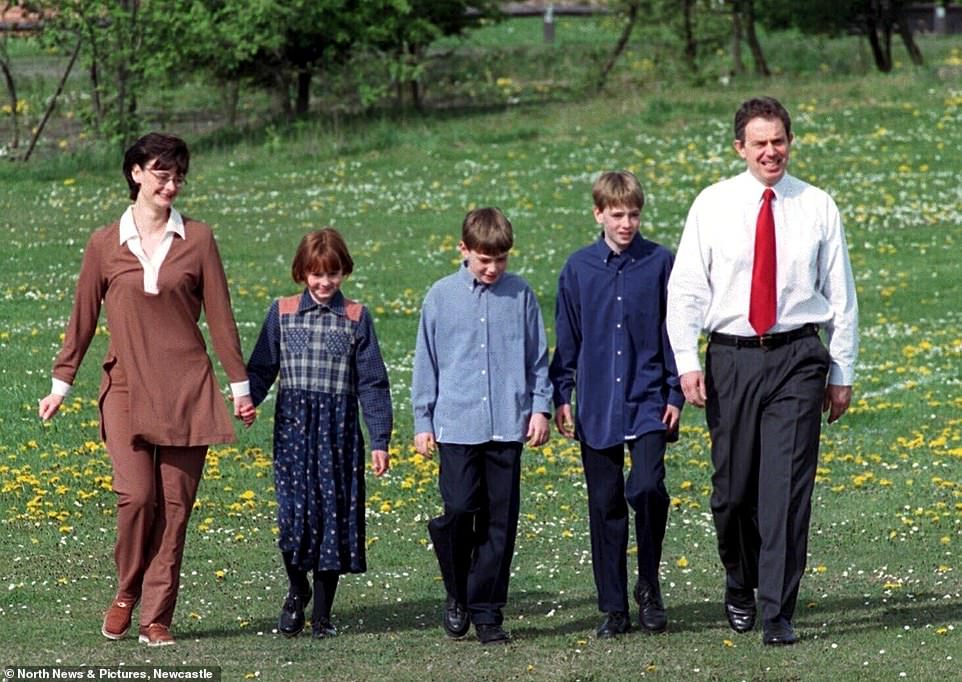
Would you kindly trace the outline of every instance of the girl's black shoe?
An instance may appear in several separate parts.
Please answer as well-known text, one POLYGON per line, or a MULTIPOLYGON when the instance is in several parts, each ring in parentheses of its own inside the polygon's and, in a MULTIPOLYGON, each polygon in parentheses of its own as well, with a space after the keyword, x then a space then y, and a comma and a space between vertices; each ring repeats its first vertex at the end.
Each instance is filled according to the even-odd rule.
POLYGON ((309 586, 305 594, 298 594, 292 591, 289 591, 282 607, 278 623, 278 630, 286 637, 295 637, 304 629, 305 623, 304 610, 312 595, 310 588, 309 586))
POLYGON ((337 636, 337 631, 329 619, 325 618, 320 618, 313 622, 312 623, 312 639, 321 639, 333 637, 337 636))

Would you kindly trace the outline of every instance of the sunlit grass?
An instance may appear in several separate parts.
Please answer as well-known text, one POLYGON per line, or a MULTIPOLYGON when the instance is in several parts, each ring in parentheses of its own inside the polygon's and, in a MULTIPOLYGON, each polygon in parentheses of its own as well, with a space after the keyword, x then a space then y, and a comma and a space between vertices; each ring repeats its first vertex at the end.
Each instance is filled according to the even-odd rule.
POLYGON ((554 105, 427 123, 398 122, 392 146, 338 156, 330 139, 309 130, 270 145, 248 144, 196 156, 180 208, 214 226, 224 258, 244 347, 249 351, 272 298, 295 291, 288 265, 303 232, 329 223, 344 232, 357 266, 344 291, 371 309, 391 376, 397 419, 390 475, 368 481, 368 574, 345 578, 334 611, 343 636, 334 642, 286 641, 272 630, 286 586, 276 553, 271 460, 271 400, 236 444, 212 450, 193 516, 175 629, 182 639, 174 651, 149 652, 132 642, 106 643, 98 633, 100 613, 114 590, 112 558, 114 506, 109 462, 99 440, 95 399, 107 328, 100 328, 71 399, 54 423, 42 427, 35 415, 68 315, 82 247, 91 229, 120 215, 126 200, 119 171, 75 168, 66 176, 41 169, 0 170, 0 376, 6 397, 0 423, 0 636, 10 663, 206 663, 224 666, 228 678, 292 679, 449 678, 470 669, 480 678, 614 678, 616 670, 677 679, 839 679, 947 679, 957 674, 962 606, 962 308, 962 282, 957 267, 962 221, 958 179, 962 171, 962 88, 937 70, 956 67, 957 50, 927 71, 805 85, 777 79, 765 86, 794 113, 793 173, 831 191, 843 212, 861 305, 862 347, 853 407, 843 420, 823 431, 808 568, 799 603, 800 645, 788 651, 765 651, 756 635, 733 636, 720 611, 722 583, 709 507, 711 467, 703 413, 685 410, 681 442, 667 453, 672 508, 661 573, 672 626, 664 637, 598 642, 583 481, 577 447, 559 438, 524 454, 522 514, 507 621, 517 643, 495 656, 473 644, 444 642, 438 624, 441 589, 424 524, 438 512, 437 465, 411 449, 410 380, 419 303, 429 284, 456 267, 458 228, 466 210, 496 204, 514 221, 517 244, 509 267, 529 279, 541 302, 551 338, 556 276, 567 254, 596 236, 588 195, 595 172, 618 166, 636 171, 648 191, 642 231, 674 249, 688 206, 699 188, 740 169, 730 146, 729 116, 741 99, 757 92, 751 82, 653 101, 628 95, 570 106, 554 105))

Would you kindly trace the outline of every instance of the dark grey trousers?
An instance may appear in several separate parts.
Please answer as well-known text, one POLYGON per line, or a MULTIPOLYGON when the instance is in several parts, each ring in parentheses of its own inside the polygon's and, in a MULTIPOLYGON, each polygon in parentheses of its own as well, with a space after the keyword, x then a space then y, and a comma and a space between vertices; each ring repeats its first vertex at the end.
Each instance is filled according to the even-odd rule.
POLYGON ((791 618, 795 608, 800 580, 805 569, 812 494, 817 463, 822 407, 830 358, 818 336, 809 336, 771 350, 709 344, 706 363, 707 421, 711 436, 714 471, 711 504, 718 540, 719 555, 727 573, 727 595, 737 605, 748 606, 755 588, 762 619, 791 618))

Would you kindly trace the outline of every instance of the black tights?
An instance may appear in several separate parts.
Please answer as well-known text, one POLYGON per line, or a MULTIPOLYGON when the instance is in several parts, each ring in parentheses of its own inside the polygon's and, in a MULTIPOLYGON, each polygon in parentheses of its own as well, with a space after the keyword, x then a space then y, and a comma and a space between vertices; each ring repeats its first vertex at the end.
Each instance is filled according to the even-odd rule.
MULTIPOLYGON (((312 614, 312 623, 321 619, 329 621, 333 603, 339 580, 339 573, 335 571, 313 571, 314 585, 314 602, 312 614)), ((289 581, 291 591, 300 594, 307 594, 310 588, 306 572, 293 564, 293 552, 285 552, 282 554, 289 581)))

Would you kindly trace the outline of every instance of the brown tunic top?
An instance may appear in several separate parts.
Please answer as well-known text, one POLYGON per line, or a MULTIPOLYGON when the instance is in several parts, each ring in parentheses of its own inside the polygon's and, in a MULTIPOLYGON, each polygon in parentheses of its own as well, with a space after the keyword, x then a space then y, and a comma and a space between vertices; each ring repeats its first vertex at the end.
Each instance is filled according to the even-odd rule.
POLYGON ((85 250, 72 313, 62 350, 54 361, 53 376, 71 385, 95 332, 102 303, 106 308, 110 341, 103 365, 105 371, 101 387, 101 402, 109 387, 108 370, 116 363, 124 372, 131 395, 129 409, 133 438, 157 445, 192 446, 235 441, 233 425, 218 387, 198 321, 203 306, 214 348, 231 382, 248 380, 231 307, 227 281, 212 232, 207 225, 184 217, 184 240, 175 235, 169 251, 160 269, 158 280, 159 295, 144 292, 143 268, 135 255, 119 241, 119 222, 100 228, 91 235, 85 250))

